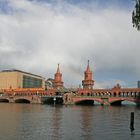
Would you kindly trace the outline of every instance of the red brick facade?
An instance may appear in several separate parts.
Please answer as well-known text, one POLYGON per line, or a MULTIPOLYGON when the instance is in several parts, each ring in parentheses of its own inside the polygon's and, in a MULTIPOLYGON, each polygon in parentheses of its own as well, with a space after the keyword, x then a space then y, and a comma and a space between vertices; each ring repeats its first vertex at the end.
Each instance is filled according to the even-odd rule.
POLYGON ((92 71, 90 70, 89 61, 88 59, 88 63, 87 68, 84 74, 85 74, 84 79, 82 82, 83 88, 86 89, 93 89, 94 81, 93 79, 92 81, 92 71))
POLYGON ((57 70, 54 77, 54 81, 53 85, 55 89, 59 89, 63 88, 63 86, 62 75, 60 71, 59 64, 58 65, 57 70))

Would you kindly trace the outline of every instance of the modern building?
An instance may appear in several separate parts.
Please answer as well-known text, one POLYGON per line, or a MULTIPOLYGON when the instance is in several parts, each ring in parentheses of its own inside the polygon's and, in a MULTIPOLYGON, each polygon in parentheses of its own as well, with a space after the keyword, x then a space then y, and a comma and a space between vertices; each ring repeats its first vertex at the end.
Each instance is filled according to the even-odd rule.
POLYGON ((138 88, 140 88, 140 81, 137 82, 138 88))
POLYGON ((18 70, 13 69, 11 70, 4 70, 0 72, 0 89, 6 89, 13 88, 11 89, 20 88, 45 88, 45 78, 44 78, 41 76, 26 72, 18 70))

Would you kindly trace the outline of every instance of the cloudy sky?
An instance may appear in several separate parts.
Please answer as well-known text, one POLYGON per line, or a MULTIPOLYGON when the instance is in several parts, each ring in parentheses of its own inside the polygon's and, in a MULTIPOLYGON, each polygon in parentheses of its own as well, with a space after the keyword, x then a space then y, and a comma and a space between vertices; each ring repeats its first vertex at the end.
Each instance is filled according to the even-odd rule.
POLYGON ((90 67, 93 72, 93 77, 95 81, 95 88, 110 88, 119 82, 124 87, 136 87, 137 80, 140 80, 140 33, 136 29, 132 27, 131 18, 131 14, 134 7, 134 1, 130 0, 0 0, 0 70, 7 69, 18 69, 38 74, 47 78, 53 78, 55 71, 56 73, 57 64, 60 63, 60 67, 63 75, 63 79, 65 86, 72 87, 78 87, 83 79, 85 69, 86 69, 88 58, 90 61, 90 67))

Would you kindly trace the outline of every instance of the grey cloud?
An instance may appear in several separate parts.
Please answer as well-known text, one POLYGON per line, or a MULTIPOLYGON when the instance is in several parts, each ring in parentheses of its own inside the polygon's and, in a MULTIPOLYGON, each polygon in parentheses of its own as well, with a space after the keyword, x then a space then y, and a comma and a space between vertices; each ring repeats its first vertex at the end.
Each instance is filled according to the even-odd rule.
POLYGON ((96 87, 104 87, 108 84, 118 80, 117 75, 120 73, 130 76, 129 81, 123 79, 119 79, 122 83, 126 83, 132 80, 137 80, 140 76, 140 67, 139 62, 140 56, 139 54, 140 50, 139 46, 140 42, 140 37, 139 32, 132 28, 131 21, 131 11, 121 10, 119 8, 111 9, 105 9, 99 12, 96 8, 92 10, 84 9, 77 5, 71 5, 62 1, 64 9, 62 9, 60 4, 53 6, 50 4, 43 5, 36 2, 22 0, 22 2, 14 0, 8 0, 11 6, 17 10, 10 14, 0 14, 0 60, 1 70, 5 68, 19 68, 27 71, 36 73, 46 77, 53 77, 53 73, 56 71, 57 63, 60 63, 61 68, 65 84, 71 86, 78 85, 83 78, 85 69, 87 64, 87 60, 90 59, 91 69, 95 72, 93 73, 96 78, 97 83, 96 87), (113 71, 114 75, 110 78, 108 73, 113 71), (104 79, 105 80, 100 83, 100 79, 104 79), (67 12, 64 10, 68 8, 67 12), (101 74, 99 73, 104 73, 105 75, 101 74))

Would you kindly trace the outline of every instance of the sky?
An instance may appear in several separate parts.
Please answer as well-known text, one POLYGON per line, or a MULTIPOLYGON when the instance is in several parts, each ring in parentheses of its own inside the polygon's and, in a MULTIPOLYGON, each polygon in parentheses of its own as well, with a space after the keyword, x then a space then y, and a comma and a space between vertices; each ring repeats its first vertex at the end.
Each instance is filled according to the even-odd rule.
POLYGON ((0 70, 9 69, 17 69, 40 75, 46 78, 53 78, 59 62, 65 87, 77 87, 81 84, 84 77, 84 72, 87 66, 87 61, 90 60, 90 67, 93 73, 93 78, 95 82, 94 88, 111 88, 118 83, 123 87, 137 87, 137 82, 140 78, 140 32, 133 28, 131 20, 132 12, 134 8, 134 0, 0 0, 0 70))

